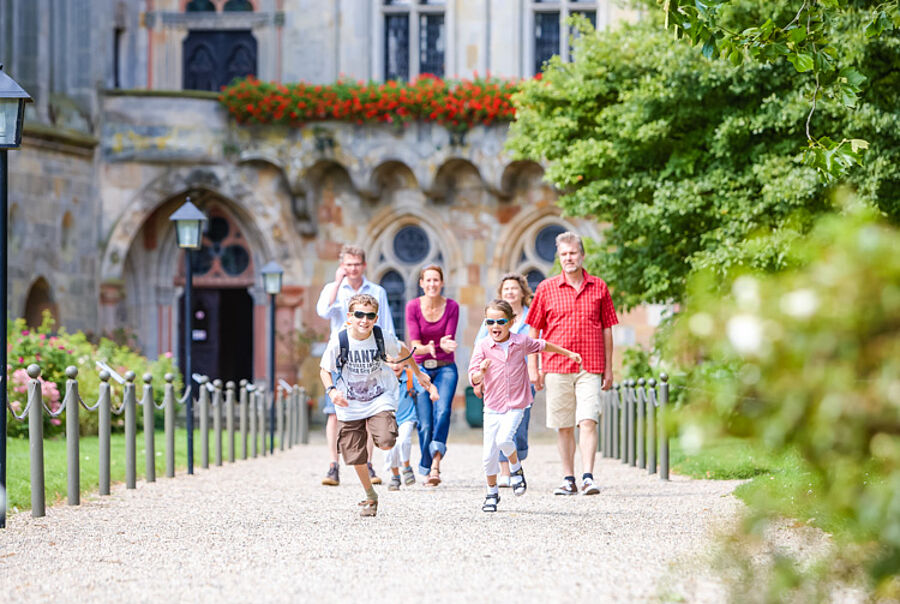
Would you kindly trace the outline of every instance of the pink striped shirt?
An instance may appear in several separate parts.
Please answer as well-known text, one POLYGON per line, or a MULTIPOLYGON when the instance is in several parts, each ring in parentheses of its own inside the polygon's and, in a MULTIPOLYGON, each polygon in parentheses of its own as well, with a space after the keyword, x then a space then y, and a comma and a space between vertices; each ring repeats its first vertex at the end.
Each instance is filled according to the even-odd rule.
POLYGON ((484 406, 492 411, 503 413, 511 409, 520 409, 528 407, 533 399, 527 371, 527 355, 542 352, 546 344, 545 340, 532 338, 524 334, 510 333, 508 353, 489 336, 482 338, 476 345, 468 368, 469 382, 472 383, 472 374, 478 372, 481 362, 487 357, 491 362, 484 377, 484 406))

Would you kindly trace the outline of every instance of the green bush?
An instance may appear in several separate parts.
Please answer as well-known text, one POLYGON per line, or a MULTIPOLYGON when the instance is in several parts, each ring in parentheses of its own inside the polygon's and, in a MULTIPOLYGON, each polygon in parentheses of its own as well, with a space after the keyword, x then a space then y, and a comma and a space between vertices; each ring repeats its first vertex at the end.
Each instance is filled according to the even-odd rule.
MULTIPOLYGON (((900 566, 900 404, 900 231, 882 223, 874 212, 858 208, 821 220, 810 236, 791 248, 792 264, 802 267, 774 275, 740 275, 731 281, 731 291, 723 297, 716 276, 701 272, 692 279, 686 310, 678 319, 670 353, 681 359, 694 359, 702 369, 715 359, 715 370, 695 370, 690 379, 690 402, 681 411, 681 442, 698 449, 704 441, 726 434, 745 437, 776 454, 796 451, 811 480, 786 484, 783 492, 749 502, 758 520, 780 513, 782 501, 807 500, 826 517, 840 546, 829 564, 814 565, 813 569, 862 568, 880 597, 900 597, 900 584, 895 580, 900 566)), ((785 590, 777 599, 803 596, 799 565, 773 564, 772 585, 796 585, 798 591, 785 590)))
MULTIPOLYGON (((65 395, 66 381, 65 368, 75 366, 78 370, 79 393, 88 405, 92 405, 97 399, 100 381, 96 362, 103 360, 121 375, 130 370, 137 373, 138 399, 141 395, 142 377, 147 371, 153 375, 154 397, 157 403, 161 403, 164 393, 164 373, 175 374, 176 392, 180 392, 183 384, 180 374, 169 353, 152 362, 126 346, 121 346, 104 337, 94 346, 82 331, 70 334, 63 328, 55 331, 55 322, 50 314, 45 312, 41 327, 29 329, 22 318, 8 324, 7 338, 9 343, 7 371, 10 377, 9 403, 20 414, 27 402, 27 366, 33 363, 41 367, 42 392, 45 404, 53 411, 58 409, 65 395)), ((87 412, 82 409, 78 418, 82 435, 97 434, 98 416, 96 412, 87 412)), ((55 420, 45 413, 44 420, 45 436, 53 436, 64 431, 65 417, 65 413, 55 420)), ((13 437, 27 437, 27 421, 20 422, 8 415, 8 436, 13 437)), ((123 388, 111 379, 113 406, 121 405, 123 388)), ((121 417, 113 416, 113 429, 122 428, 123 422, 121 417)))

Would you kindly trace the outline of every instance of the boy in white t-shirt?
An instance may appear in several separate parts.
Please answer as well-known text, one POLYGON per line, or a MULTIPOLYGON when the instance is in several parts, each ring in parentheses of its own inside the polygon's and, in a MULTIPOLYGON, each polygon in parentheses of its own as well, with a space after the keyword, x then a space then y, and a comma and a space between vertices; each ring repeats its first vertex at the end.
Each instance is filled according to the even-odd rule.
POLYGON ((399 394, 399 382, 386 362, 404 363, 411 367, 422 385, 430 391, 434 388, 429 379, 408 356, 398 361, 398 357, 407 355, 406 347, 391 333, 374 332, 379 306, 375 298, 367 294, 358 294, 349 299, 348 329, 333 333, 320 363, 320 375, 328 396, 334 404, 338 423, 338 448, 347 464, 354 467, 366 494, 366 499, 359 503, 361 517, 373 517, 377 514, 378 498, 370 479, 368 468, 367 435, 371 433, 375 446, 388 452, 396 442, 398 431, 395 415, 399 394), (337 384, 333 381, 332 372, 338 373, 337 384))

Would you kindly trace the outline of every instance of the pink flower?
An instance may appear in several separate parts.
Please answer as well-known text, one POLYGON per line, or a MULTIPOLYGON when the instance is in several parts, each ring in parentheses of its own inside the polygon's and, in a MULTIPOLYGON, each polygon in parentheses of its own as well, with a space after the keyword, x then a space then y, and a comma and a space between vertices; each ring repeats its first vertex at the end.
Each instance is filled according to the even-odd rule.
POLYGON ((24 357, 20 356, 18 359, 18 363, 21 364, 25 363, 24 362, 24 357))
POLYGON ((11 400, 13 401, 9 401, 9 403, 14 412, 19 412, 21 408, 21 404, 20 402, 16 400, 11 400))
POLYGON ((65 347, 63 346, 58 346, 58 349, 61 350, 65 350, 65 347))
POLYGON ((23 330, 22 333, 23 336, 28 336, 30 333, 30 331, 28 330, 23 330))
POLYGON ((51 424, 56 425, 61 425, 61 420, 58 418, 51 418, 50 421, 51 424))
POLYGON ((46 339, 46 335, 44 334, 39 334, 38 337, 39 340, 43 340, 42 341, 46 339))
POLYGON ((40 354, 36 354, 35 357, 35 361, 37 362, 41 360, 41 358, 40 354))
POLYGON ((164 353, 164 357, 168 359, 172 358, 173 357, 173 353, 170 351, 168 351, 164 353))

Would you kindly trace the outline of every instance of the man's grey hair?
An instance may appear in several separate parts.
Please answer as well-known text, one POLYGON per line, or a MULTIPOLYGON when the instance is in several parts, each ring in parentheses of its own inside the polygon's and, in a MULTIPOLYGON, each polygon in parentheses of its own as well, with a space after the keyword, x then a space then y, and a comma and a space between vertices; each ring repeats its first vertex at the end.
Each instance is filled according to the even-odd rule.
POLYGON ((569 231, 558 234, 555 241, 557 250, 558 251, 560 245, 564 243, 566 244, 578 246, 582 255, 585 255, 585 249, 581 238, 577 233, 569 231))

